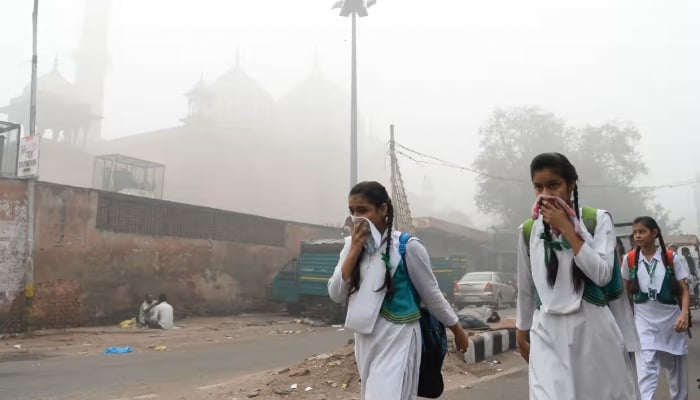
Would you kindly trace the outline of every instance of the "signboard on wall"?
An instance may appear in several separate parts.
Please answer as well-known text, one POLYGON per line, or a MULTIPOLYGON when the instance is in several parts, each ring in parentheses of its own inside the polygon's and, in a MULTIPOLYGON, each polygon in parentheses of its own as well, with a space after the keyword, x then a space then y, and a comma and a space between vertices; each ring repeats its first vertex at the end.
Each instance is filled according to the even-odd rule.
POLYGON ((20 139, 20 143, 17 166, 17 176, 23 178, 38 177, 39 153, 39 136, 35 135, 27 136, 20 139))

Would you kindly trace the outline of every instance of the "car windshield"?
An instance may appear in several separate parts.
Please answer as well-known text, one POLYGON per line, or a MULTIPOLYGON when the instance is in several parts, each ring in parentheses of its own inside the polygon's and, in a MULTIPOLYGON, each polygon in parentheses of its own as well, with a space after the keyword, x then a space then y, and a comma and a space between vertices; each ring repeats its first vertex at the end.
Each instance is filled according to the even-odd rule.
POLYGON ((491 281, 492 279, 492 274, 488 273, 468 273, 460 280, 465 281, 473 281, 482 282, 491 281))

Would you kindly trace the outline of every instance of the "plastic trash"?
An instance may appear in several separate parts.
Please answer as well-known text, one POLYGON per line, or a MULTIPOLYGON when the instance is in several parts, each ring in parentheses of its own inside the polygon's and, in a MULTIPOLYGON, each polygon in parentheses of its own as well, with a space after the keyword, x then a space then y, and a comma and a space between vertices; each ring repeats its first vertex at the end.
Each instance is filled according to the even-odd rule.
POLYGON ((104 354, 122 354, 131 353, 133 349, 129 346, 125 346, 127 347, 109 347, 105 349, 104 354))
POLYGON ((166 346, 160 345, 155 347, 154 346, 154 350, 159 351, 164 351, 168 348, 166 346))
POLYGON ((129 319, 121 322, 120 321, 119 327, 123 329, 129 329, 134 328, 135 324, 135 320, 133 319, 129 319))

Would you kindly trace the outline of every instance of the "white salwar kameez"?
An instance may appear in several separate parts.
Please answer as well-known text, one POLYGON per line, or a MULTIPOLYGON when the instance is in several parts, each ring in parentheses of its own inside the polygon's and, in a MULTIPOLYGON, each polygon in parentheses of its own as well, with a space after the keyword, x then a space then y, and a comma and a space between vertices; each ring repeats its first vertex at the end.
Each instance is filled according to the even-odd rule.
MULTIPOLYGON (((670 400, 688 400, 688 371, 687 367, 688 343, 688 336, 686 332, 676 332, 674 326, 682 311, 678 305, 664 304, 658 301, 649 301, 634 304, 636 326, 638 330, 641 342, 641 351, 636 355, 637 373, 642 400, 653 400, 656 392, 660 370, 665 368, 669 384, 670 400)), ((653 257, 657 267, 652 268, 653 274, 652 279, 644 263, 645 259, 640 253, 637 269, 637 275, 640 291, 648 294, 648 289, 652 288, 660 292, 666 272, 659 248, 653 257)), ((690 274, 687 264, 678 256, 674 254, 673 265, 674 276, 670 279, 682 280, 687 278, 690 274)), ((623 259, 622 277, 626 280, 630 280, 627 255, 623 259)))
MULTIPOLYGON (((637 398, 634 379, 629 360, 629 351, 634 351, 639 344, 635 336, 623 336, 622 332, 632 332, 630 313, 626 318, 616 319, 608 306, 597 306, 582 300, 582 292, 574 291, 571 266, 574 259, 583 273, 597 285, 603 287, 611 281, 614 265, 615 236, 611 216, 599 209, 594 237, 583 231, 585 243, 576 257, 571 250, 555 251, 559 261, 558 274, 553 288, 547 283, 544 244, 540 237, 544 230, 542 217, 535 221, 530 238, 530 258, 528 255, 521 228, 518 250, 518 266, 519 300, 517 306, 517 326, 519 330, 530 331, 529 394, 531 400, 577 400, 586 399, 631 400, 637 398), (537 310, 535 299, 536 292, 541 300, 541 306, 537 310)), ((626 302, 624 298, 616 305, 622 309, 626 302)))
MULTIPOLYGON (((416 399, 422 348, 422 339, 418 321, 404 324, 393 323, 381 317, 379 313, 384 297, 384 291, 375 292, 384 282, 385 263, 380 259, 386 242, 371 255, 364 254, 360 261, 360 290, 348 298, 349 282, 343 281, 341 268, 349 250, 351 238, 348 237, 341 253, 338 265, 328 283, 329 294, 332 300, 339 303, 348 300, 348 313, 346 319, 346 327, 355 331, 355 355, 361 380, 361 400, 411 400, 416 399)), ((432 272, 428 254, 421 242, 413 238, 407 243, 406 253, 407 271, 423 302, 430 312, 446 326, 452 326, 458 322, 458 317, 444 297, 432 272)), ((394 273, 400 260, 398 249, 400 232, 393 232, 392 239, 391 263, 394 273)))

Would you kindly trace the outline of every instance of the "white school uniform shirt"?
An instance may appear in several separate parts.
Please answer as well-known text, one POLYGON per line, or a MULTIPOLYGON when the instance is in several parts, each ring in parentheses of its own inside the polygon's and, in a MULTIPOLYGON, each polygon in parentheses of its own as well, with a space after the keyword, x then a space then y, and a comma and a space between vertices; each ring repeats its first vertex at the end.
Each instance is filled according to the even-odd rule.
MULTIPOLYGON (((677 333, 674 329, 675 323, 681 312, 679 305, 664 304, 658 301, 650 301, 634 304, 635 320, 641 343, 642 350, 654 350, 667 352, 676 355, 683 355, 688 354, 687 332, 677 333)), ((652 259, 648 261, 641 253, 637 269, 637 275, 640 291, 647 294, 650 287, 660 292, 666 272, 661 255, 661 249, 658 248, 652 259), (648 273, 645 262, 653 263, 655 259, 657 268, 653 268, 653 277, 648 273)), ((686 263, 680 261, 680 257, 674 253, 673 262, 673 268, 675 279, 680 280, 686 279, 690 274, 686 263)), ((625 255, 621 271, 623 279, 629 280, 630 278, 627 255, 625 255)))
MULTIPOLYGON (((352 237, 345 237, 345 245, 340 254, 338 263, 328 283, 328 289, 331 300, 337 303, 348 301, 345 327, 361 334, 373 334, 385 296, 385 290, 377 290, 383 286, 386 267, 381 257, 386 241, 386 233, 382 239, 382 244, 372 255, 364 254, 360 260, 360 290, 352 295, 348 296, 349 282, 342 279, 342 265, 349 251, 351 244, 352 237)), ((406 246, 406 268, 412 283, 426 307, 436 318, 446 326, 454 326, 458 321, 458 317, 444 297, 432 271, 429 256, 425 248, 418 238, 412 236, 406 246)), ((401 232, 395 230, 392 234, 392 248, 390 252, 390 262, 393 267, 391 273, 394 274, 401 259, 398 248, 401 232)))
MULTIPOLYGON (((553 288, 547 284, 547 272, 544 264, 545 254, 545 248, 540 236, 544 231, 541 216, 535 221, 531 233, 529 246, 524 245, 522 226, 519 235, 519 283, 519 298, 516 324, 518 329, 529 330, 531 326, 535 305, 534 297, 536 290, 541 302, 540 311, 549 314, 570 314, 578 311, 581 304, 583 291, 575 291, 573 284, 571 262, 575 259, 578 266, 597 286, 604 287, 609 283, 612 277, 615 240, 612 220, 609 214, 603 210, 598 210, 597 217, 596 234, 593 238, 585 229, 581 234, 585 242, 578 254, 574 256, 572 251, 557 252, 560 267, 557 274, 556 283, 553 288), (526 255, 528 246, 531 256, 526 255), (536 261, 531 264, 531 259, 536 261)), ((555 240, 562 240, 558 236, 555 240)))

